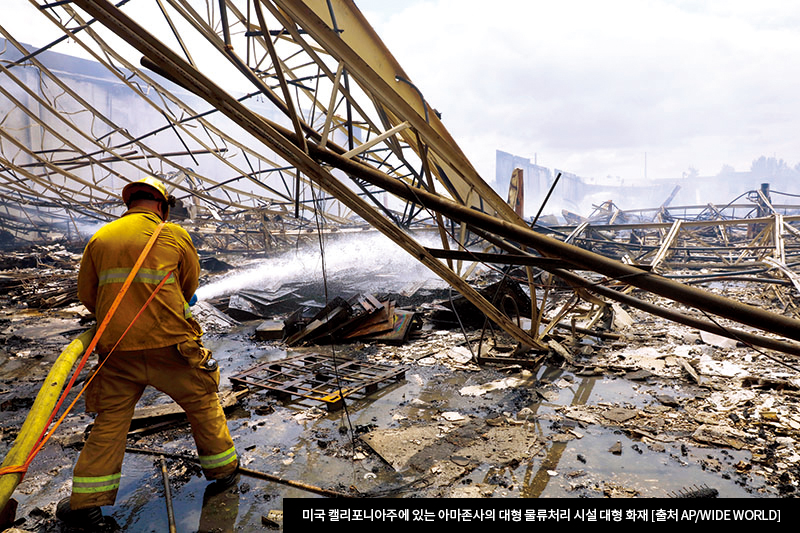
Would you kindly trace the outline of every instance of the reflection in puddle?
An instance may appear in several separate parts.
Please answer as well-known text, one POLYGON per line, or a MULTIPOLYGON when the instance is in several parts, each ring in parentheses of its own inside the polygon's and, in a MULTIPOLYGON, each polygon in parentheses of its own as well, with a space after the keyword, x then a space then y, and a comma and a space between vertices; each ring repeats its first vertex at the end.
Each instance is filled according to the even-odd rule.
MULTIPOLYGON (((530 468, 526 469, 525 482, 521 491, 521 497, 536 498, 541 496, 547 487, 553 472, 557 470, 563 454, 567 448, 567 442, 555 442, 551 444, 539 466, 531 478, 530 473, 530 468)), ((596 382, 596 378, 581 378, 578 383, 569 402, 572 406, 584 404, 588 401, 596 382)), ((539 375, 540 381, 555 382, 564 374, 561 370, 545 366, 539 375)), ((530 407, 535 414, 543 404, 540 403, 530 407)), ((562 395, 568 395, 573 390, 564 387, 562 395)))
POLYGON ((203 496, 202 508, 199 520, 198 533, 229 533, 235 531, 235 525, 239 510, 239 504, 240 496, 238 487, 232 487, 227 490, 220 492, 215 489, 212 484, 208 484, 203 496))

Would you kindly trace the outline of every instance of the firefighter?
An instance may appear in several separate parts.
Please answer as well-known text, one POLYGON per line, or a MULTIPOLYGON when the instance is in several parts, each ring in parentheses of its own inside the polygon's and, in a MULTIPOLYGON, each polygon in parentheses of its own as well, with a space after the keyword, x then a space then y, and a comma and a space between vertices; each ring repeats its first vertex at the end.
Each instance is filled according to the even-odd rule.
MULTIPOLYGON (((114 518, 102 516, 101 506, 113 506, 119 486, 127 434, 136 404, 148 384, 165 393, 183 408, 190 423, 200 463, 206 478, 223 490, 238 483, 238 458, 218 396, 219 369, 201 340, 202 328, 192 317, 190 303, 199 283, 199 258, 189 234, 176 224, 166 222, 98 341, 96 350, 103 364, 85 392, 86 410, 97 414, 93 427, 73 471, 71 496, 58 503, 57 516, 68 525, 99 529, 112 523, 114 518), (140 311, 159 283, 167 279, 144 310, 140 311)), ((122 197, 128 209, 121 217, 100 229, 89 241, 82 257, 78 278, 78 298, 101 324, 152 235, 162 221, 168 220, 170 206, 176 201, 156 177, 147 177, 123 187, 122 197)))

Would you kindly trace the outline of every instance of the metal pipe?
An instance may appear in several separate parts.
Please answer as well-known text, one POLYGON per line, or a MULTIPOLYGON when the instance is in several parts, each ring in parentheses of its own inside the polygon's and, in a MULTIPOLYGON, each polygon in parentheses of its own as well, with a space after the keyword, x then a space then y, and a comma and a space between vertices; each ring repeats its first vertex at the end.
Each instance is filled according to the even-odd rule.
POLYGON ((535 250, 547 257, 559 258, 575 265, 577 269, 590 270, 677 302, 766 331, 800 341, 800 321, 680 283, 661 276, 538 233, 529 228, 513 224, 419 189, 412 189, 402 182, 390 178, 373 169, 354 161, 347 160, 327 150, 317 150, 314 145, 309 145, 311 155, 325 163, 357 176, 402 198, 416 202, 460 222, 464 222, 535 250))
MULTIPOLYGON (((271 481, 318 494, 331 497, 352 497, 350 495, 314 486, 300 482, 281 478, 270 474, 246 468, 239 466, 238 472, 249 476, 271 481)), ((167 457, 195 462, 200 461, 195 457, 191 457, 179 454, 128 446, 125 450, 129 452, 150 455, 157 455, 162 457, 167 457)))
POLYGON ((160 457, 160 466, 165 494, 165 501, 167 510, 169 529, 170 533, 175 533, 176 529, 174 513, 173 509, 171 492, 168 474, 165 459, 162 454, 160 457))
POLYGON ((270 474, 246 468, 239 467, 239 472, 249 476, 275 482, 321 495, 330 497, 345 498, 352 498, 353 496, 296 481, 284 479, 270 474))
POLYGON ((556 177, 540 207, 536 215, 530 225, 531 227, 535 227, 542 212, 557 184, 561 177, 562 173, 560 171, 556 177))

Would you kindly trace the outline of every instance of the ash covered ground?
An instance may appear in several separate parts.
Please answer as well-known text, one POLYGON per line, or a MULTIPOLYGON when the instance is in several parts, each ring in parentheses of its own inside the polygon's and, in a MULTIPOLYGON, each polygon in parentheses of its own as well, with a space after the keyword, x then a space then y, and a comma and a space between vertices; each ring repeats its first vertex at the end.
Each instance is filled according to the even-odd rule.
MULTIPOLYGON (((170 411, 167 397, 149 390, 140 403, 140 416, 130 433, 118 504, 105 510, 127 531, 163 531, 167 518, 161 462, 163 458, 180 530, 233 531, 280 527, 283 498, 323 498, 338 494, 352 497, 589 498, 656 498, 690 496, 793 498, 799 478, 796 438, 800 421, 795 357, 749 347, 617 305, 602 336, 588 335, 566 328, 553 331, 551 352, 531 355, 496 328, 466 314, 452 322, 437 314, 454 296, 442 283, 393 255, 375 251, 385 259, 371 268, 361 252, 348 249, 323 261, 313 253, 274 258, 221 257, 232 269, 204 272, 197 311, 222 370, 221 395, 232 398, 226 410, 245 473, 238 488, 225 495, 209 495, 193 456, 194 450, 189 429, 180 415, 149 416, 153 409, 170 411), (290 347, 279 340, 265 340, 256 333, 265 320, 282 321, 293 308, 355 291, 393 296, 400 306, 417 312, 420 326, 401 344, 362 341, 290 347), (383 384, 371 393, 346 398, 343 408, 333 409, 302 397, 281 399, 261 389, 237 390, 230 378, 257 365, 313 352, 404 368, 402 378, 383 384), (231 317, 223 312, 225 297, 246 288, 275 290, 290 286, 292 294, 271 317, 231 317)), ((86 329, 90 317, 70 295, 80 254, 55 247, 19 252, 37 258, 35 264, 3 271, 6 294, 0 321, 0 448, 7 454, 53 362, 70 340, 86 329)), ((71 470, 91 421, 79 400, 15 491, 16 527, 27 532, 61 531, 53 516, 56 502, 69 493, 71 470)), ((740 296, 767 309, 777 305, 769 292, 721 282, 711 289, 740 296)), ((87 369, 74 385, 77 392, 87 376, 87 369)))

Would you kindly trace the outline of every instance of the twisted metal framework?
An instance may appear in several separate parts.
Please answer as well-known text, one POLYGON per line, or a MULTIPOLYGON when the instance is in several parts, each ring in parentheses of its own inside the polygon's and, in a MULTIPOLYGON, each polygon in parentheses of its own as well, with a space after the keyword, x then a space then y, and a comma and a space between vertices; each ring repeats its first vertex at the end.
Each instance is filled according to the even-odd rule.
MULTIPOLYGON (((124 109, 102 109, 65 78, 65 73, 48 68, 38 55, 14 39, 13 28, 0 28, 8 43, 0 69, 4 107, 0 149, 6 227, 44 232, 44 221, 67 217, 78 232, 77 216, 104 220, 119 213, 119 190, 123 184, 153 172, 160 175, 189 208, 195 235, 218 239, 227 230, 239 238, 250 233, 268 242, 301 234, 305 226, 375 225, 416 256, 422 256, 462 292, 467 292, 507 327, 519 329, 470 288, 457 272, 459 265, 440 266, 406 230, 419 225, 438 227, 444 248, 469 239, 469 232, 410 199, 390 198, 383 189, 354 174, 334 169, 309 157, 309 145, 369 167, 410 188, 445 196, 463 205, 516 222, 521 220, 478 175, 422 96, 350 1, 304 2, 154 0, 147 2, 33 2, 42 15, 42 24, 54 24, 86 54, 112 74, 118 107, 129 101, 137 116, 126 116, 124 109), (242 219, 261 222, 241 230, 242 219)), ((537 344, 520 329, 517 337, 537 344)))
POLYGON ((43 216, 59 217, 80 231, 76 218, 107 219, 120 210, 118 192, 123 184, 150 173, 160 174, 185 204, 194 235, 215 241, 260 239, 263 247, 281 239, 298 238, 307 227, 371 225, 436 273, 519 342, 539 350, 548 348, 532 269, 542 269, 566 281, 582 298, 602 306, 601 295, 659 314, 665 312, 614 288, 613 280, 787 339, 765 337, 670 312, 667 318, 790 353, 800 354, 800 321, 687 286, 640 267, 598 254, 533 230, 480 177, 445 128, 436 112, 390 54, 351 0, 169 0, 30 2, 41 12, 42 24, 52 24, 113 76, 113 106, 103 108, 83 92, 81 82, 72 83, 39 59, 41 54, 14 40, 12 28, 0 28, 8 44, 0 58, 0 191, 4 227, 43 231, 43 216), (524 329, 465 281, 478 257, 473 241, 478 236, 487 248, 503 252, 482 257, 483 261, 524 267, 534 303, 530 329, 524 329), (426 225, 438 232, 442 248, 424 247, 411 229, 426 225))

